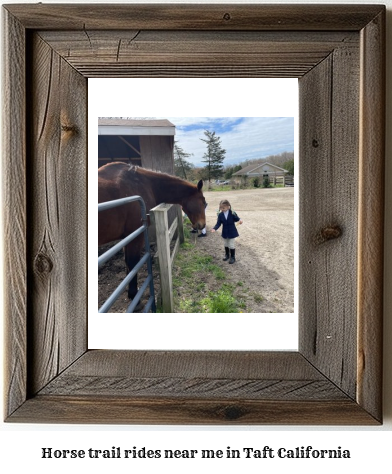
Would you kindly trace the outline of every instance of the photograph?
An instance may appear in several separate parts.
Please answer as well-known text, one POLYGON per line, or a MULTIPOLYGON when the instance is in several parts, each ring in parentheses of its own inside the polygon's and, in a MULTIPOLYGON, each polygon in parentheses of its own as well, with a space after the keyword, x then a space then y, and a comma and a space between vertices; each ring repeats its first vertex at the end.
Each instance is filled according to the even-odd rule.
POLYGON ((100 117, 98 121, 98 198, 99 204, 98 229, 98 252, 99 256, 98 291, 99 312, 228 313, 294 313, 294 174, 295 162, 294 117, 146 117, 142 118, 100 117), (131 273, 145 254, 150 255, 131 280, 131 273), (138 196, 144 201, 127 202, 131 196, 138 196), (101 209, 112 201, 116 201, 116 207, 101 209), (137 233, 143 224, 148 228, 137 233), (115 246, 114 256, 109 250, 115 246))

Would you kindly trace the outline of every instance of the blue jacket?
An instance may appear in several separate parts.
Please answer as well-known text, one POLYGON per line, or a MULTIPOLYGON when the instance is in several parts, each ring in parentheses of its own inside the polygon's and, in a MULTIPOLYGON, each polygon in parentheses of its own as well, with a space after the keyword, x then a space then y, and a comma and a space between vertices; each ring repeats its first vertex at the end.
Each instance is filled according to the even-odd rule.
POLYGON ((214 227, 215 230, 218 230, 221 225, 223 226, 222 231, 222 237, 226 239, 237 238, 239 234, 235 225, 240 219, 235 212, 233 212, 230 209, 226 220, 223 212, 219 212, 216 225, 214 227))

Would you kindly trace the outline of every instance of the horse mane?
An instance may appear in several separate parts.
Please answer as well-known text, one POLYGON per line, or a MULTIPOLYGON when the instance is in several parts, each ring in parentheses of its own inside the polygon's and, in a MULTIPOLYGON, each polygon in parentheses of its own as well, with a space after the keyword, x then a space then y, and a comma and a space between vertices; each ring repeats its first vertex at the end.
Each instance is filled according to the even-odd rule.
POLYGON ((171 181, 174 181, 178 183, 186 186, 192 188, 192 190, 197 190, 197 186, 192 183, 177 176, 165 172, 157 171, 130 164, 127 171, 133 173, 138 173, 147 177, 162 177, 166 178, 171 181))

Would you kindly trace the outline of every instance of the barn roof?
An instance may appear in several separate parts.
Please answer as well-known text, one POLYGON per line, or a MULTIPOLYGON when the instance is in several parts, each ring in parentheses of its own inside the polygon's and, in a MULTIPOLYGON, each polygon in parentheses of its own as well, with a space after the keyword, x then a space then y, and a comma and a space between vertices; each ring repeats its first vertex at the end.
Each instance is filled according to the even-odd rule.
POLYGON ((164 136, 169 135, 175 136, 175 125, 166 119, 144 120, 114 118, 98 118, 98 135, 157 135, 164 136))
POLYGON ((249 165, 247 167, 243 168, 235 173, 233 173, 233 176, 240 176, 250 174, 257 173, 258 168, 268 165, 270 167, 271 167, 277 171, 283 172, 287 173, 288 171, 276 165, 272 164, 268 162, 265 162, 261 163, 249 165))

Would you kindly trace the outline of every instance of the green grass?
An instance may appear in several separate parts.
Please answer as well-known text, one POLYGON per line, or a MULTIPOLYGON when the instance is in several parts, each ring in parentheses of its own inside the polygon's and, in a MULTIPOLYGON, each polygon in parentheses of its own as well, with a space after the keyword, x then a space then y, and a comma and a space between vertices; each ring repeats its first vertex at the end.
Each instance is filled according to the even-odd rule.
POLYGON ((231 186, 232 185, 214 185, 210 187, 211 188, 207 190, 209 191, 230 191, 232 189, 231 186))
POLYGON ((236 288, 244 290, 242 281, 235 285, 225 283, 226 275, 222 268, 213 263, 213 256, 203 254, 200 248, 187 241, 180 246, 180 250, 176 257, 173 269, 173 279, 174 301, 175 306, 180 312, 189 313, 236 313, 241 311, 244 307, 243 300, 234 295, 236 288), (216 281, 220 281, 218 292, 213 289, 216 288, 216 281))
POLYGON ((191 298, 185 298, 177 299, 177 302, 180 312, 189 313, 240 313, 244 306, 233 295, 232 291, 227 288, 223 288, 216 293, 210 291, 204 298, 205 292, 200 293, 199 295, 195 295, 191 298))
POLYGON ((211 256, 200 255, 197 250, 196 246, 189 243, 186 243, 181 246, 181 250, 186 250, 186 252, 180 252, 176 258, 176 264, 179 268, 179 273, 177 277, 181 279, 196 279, 198 275, 212 273, 217 279, 221 280, 225 279, 225 274, 220 267, 212 263, 214 258, 211 256))
POLYGON ((238 313, 239 309, 237 304, 237 300, 233 296, 232 292, 226 289, 222 289, 217 293, 209 293, 209 295, 201 300, 201 304, 206 313, 238 313))

